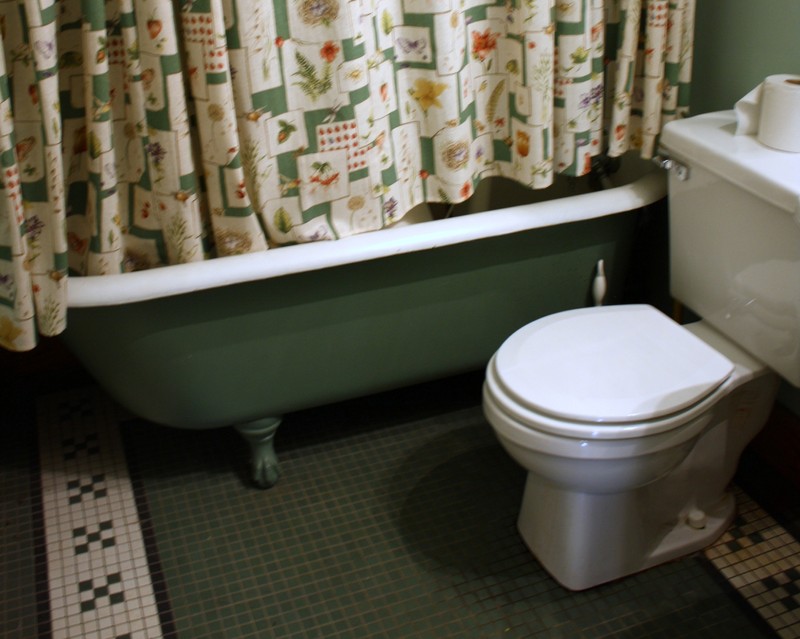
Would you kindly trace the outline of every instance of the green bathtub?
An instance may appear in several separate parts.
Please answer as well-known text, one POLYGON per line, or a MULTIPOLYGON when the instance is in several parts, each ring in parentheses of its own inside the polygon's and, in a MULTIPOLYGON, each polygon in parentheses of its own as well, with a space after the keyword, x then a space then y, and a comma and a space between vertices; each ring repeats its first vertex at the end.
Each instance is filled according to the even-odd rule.
POLYGON ((621 184, 593 193, 589 182, 565 181, 547 192, 530 192, 502 179, 487 179, 470 202, 454 208, 447 219, 425 221, 332 242, 285 247, 258 254, 112 276, 71 279, 67 330, 62 338, 99 383, 118 402, 139 417, 167 426, 194 429, 234 426, 252 445, 252 477, 257 486, 271 486, 280 475, 272 438, 285 413, 482 368, 507 336, 523 325, 544 315, 591 304, 591 289, 598 261, 604 259, 609 303, 620 300, 639 210, 665 197, 665 176, 642 169, 617 177, 621 184), (487 211, 487 202, 495 202, 497 210, 487 211))

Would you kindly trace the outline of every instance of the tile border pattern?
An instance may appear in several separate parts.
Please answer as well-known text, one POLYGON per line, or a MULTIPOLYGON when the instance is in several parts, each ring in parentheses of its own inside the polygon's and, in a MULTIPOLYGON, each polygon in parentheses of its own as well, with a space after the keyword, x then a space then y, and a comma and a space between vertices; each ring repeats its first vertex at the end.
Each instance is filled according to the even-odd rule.
MULTIPOLYGON (((91 388, 43 396, 38 400, 37 415, 39 434, 39 481, 32 477, 32 490, 40 496, 42 508, 36 522, 37 586, 42 592, 37 593, 39 639, 175 639, 177 635, 141 482, 130 475, 118 426, 122 411, 100 391, 91 388)), ((732 527, 703 553, 720 574, 782 639, 800 639, 800 543, 742 490, 736 487, 738 513, 732 527)))
POLYGON ((740 594, 782 639, 800 639, 800 543, 741 489, 737 487, 735 493, 737 504, 737 515, 729 529, 711 546, 704 551, 705 555, 719 572, 740 594))
POLYGON ((47 593, 39 593, 39 601, 49 600, 49 619, 43 624, 45 615, 40 612, 39 637, 55 639, 165 639, 171 633, 162 628, 164 606, 157 601, 138 509, 117 425, 119 421, 117 407, 96 389, 88 389, 44 396, 38 400, 37 411, 40 467, 40 491, 43 515, 47 581, 47 593))

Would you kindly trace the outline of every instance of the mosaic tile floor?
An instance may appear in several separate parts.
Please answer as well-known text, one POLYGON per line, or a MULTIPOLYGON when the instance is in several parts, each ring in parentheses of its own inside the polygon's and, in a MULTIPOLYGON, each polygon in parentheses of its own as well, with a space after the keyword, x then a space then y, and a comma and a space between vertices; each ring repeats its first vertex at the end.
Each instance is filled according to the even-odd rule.
POLYGON ((758 491, 777 492, 764 484, 765 469, 751 466, 738 482, 739 517, 717 544, 706 551, 582 593, 567 592, 546 575, 523 545, 514 527, 524 476, 498 445, 478 407, 480 376, 467 376, 288 416, 277 437, 283 475, 277 487, 265 492, 248 486, 245 445, 231 429, 202 432, 165 429, 128 416, 92 385, 37 396, 35 415, 13 408, 0 453, 0 637, 9 639, 294 638, 420 637, 425 638, 800 637, 800 509, 792 498, 776 512, 768 512, 758 491))

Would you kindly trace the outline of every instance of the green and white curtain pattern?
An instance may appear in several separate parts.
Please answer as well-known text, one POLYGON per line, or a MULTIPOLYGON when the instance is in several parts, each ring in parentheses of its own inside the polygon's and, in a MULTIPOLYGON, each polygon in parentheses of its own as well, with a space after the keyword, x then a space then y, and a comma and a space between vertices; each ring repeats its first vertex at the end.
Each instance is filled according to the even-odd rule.
POLYGON ((606 2, 607 24, 616 47, 607 51, 607 55, 614 58, 615 64, 607 66, 608 110, 610 117, 608 155, 617 157, 632 148, 641 150, 642 157, 649 159, 655 152, 658 135, 663 125, 670 120, 688 115, 693 45, 695 0, 669 1, 624 0, 619 2, 606 2))
POLYGON ((684 112, 691 63, 693 0, 275 0, 0 0, 0 161, 3 174, 0 195, 0 346, 19 351, 35 346, 37 332, 53 336, 65 327, 67 274, 103 275, 262 250, 284 244, 333 239, 389 226, 417 203, 464 201, 484 176, 505 175, 533 188, 547 188, 556 172, 577 176, 589 172, 592 158, 604 151, 616 156, 635 146, 650 155, 662 123, 684 112))

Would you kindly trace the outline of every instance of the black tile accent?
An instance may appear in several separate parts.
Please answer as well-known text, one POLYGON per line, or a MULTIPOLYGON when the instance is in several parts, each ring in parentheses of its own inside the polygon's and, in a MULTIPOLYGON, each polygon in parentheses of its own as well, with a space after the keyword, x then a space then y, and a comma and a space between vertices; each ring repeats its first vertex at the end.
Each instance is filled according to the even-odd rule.
POLYGON ((96 609, 98 606, 103 604, 106 598, 111 605, 121 603, 125 600, 124 593, 118 590, 112 592, 111 587, 121 583, 121 573, 112 573, 104 578, 96 579, 92 579, 81 581, 78 585, 80 593, 90 593, 90 597, 81 597, 80 607, 82 612, 87 612, 96 609))
POLYGON ((57 409, 59 422, 63 423, 71 421, 76 418, 86 417, 95 413, 95 407, 91 397, 76 395, 76 396, 68 398, 61 402, 57 409))
POLYGON ((761 584, 769 591, 774 592, 777 596, 775 600, 778 604, 782 605, 785 611, 791 611, 800 608, 800 582, 797 569, 792 568, 761 580, 761 584))
POLYGON ((95 530, 89 531, 86 526, 81 526, 73 530, 73 538, 75 542, 75 554, 85 554, 92 548, 92 544, 96 544, 102 548, 108 548, 116 545, 116 540, 113 533, 113 522, 109 520, 100 522, 95 530))
POLYGON ((732 552, 736 552, 742 549, 742 547, 737 541, 733 540, 733 541, 728 542, 725 544, 727 549, 732 552))
POLYGON ((103 498, 107 496, 107 489, 105 485, 105 474, 100 473, 93 475, 87 479, 77 479, 71 480, 67 483, 67 487, 69 494, 69 503, 72 505, 77 504, 82 502, 84 498, 90 496, 95 499, 103 498))
POLYGON ((79 453, 83 453, 87 456, 96 455, 100 450, 97 433, 88 433, 84 438, 80 439, 73 437, 66 438, 62 440, 63 460, 68 461, 76 459, 79 453))

